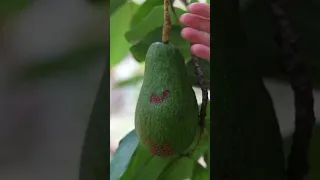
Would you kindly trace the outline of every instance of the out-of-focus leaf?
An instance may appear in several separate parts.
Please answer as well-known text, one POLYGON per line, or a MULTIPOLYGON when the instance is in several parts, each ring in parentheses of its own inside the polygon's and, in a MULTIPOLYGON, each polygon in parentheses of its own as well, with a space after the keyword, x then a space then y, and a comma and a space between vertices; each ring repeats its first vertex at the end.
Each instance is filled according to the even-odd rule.
POLYGON ((106 44, 90 44, 92 45, 87 45, 61 55, 52 58, 48 60, 36 61, 41 63, 36 64, 26 68, 18 78, 24 80, 30 80, 34 79, 47 77, 57 73, 66 72, 71 73, 69 72, 81 70, 93 64, 98 61, 100 56, 101 58, 103 55, 107 56, 106 51, 107 53, 108 45, 106 44))
POLYGON ((111 16, 110 23, 110 66, 111 68, 116 65, 128 55, 129 51, 130 45, 126 40, 124 36, 125 32, 129 30, 131 18, 134 12, 138 9, 139 5, 136 4, 132 2, 131 2, 124 4, 120 9, 111 16))
POLYGON ((188 179, 192 177, 192 171, 194 167, 195 163, 195 161, 189 158, 185 157, 182 157, 177 160, 172 162, 171 164, 167 166, 165 170, 163 171, 158 179, 175 180, 180 180, 188 179))
POLYGON ((110 16, 111 16, 123 5, 129 1, 125 0, 110 0, 109 10, 110 12, 110 16))
POLYGON ((137 83, 142 81, 144 77, 144 75, 137 75, 135 76, 134 76, 126 80, 118 82, 115 86, 115 88, 120 88, 130 85, 137 84, 137 83))
POLYGON ((209 169, 205 168, 198 163, 196 161, 193 171, 193 175, 192 180, 209 180, 210 174, 209 169))
MULTIPOLYGON (((164 7, 165 6, 161 5, 153 8, 149 14, 143 19, 142 18, 141 22, 132 29, 130 31, 126 32, 125 36, 128 42, 132 43, 130 44, 135 44, 152 31, 159 27, 163 26, 164 22, 164 15, 163 17, 164 11, 164 7)), ((182 16, 181 15, 186 12, 180 9, 176 8, 175 9, 178 16, 182 16)), ((179 25, 180 23, 175 20, 175 18, 171 18, 173 24, 179 25)), ((171 16, 171 17, 175 17, 174 16, 170 10, 171 16)))
POLYGON ((133 28, 137 25, 149 14, 151 9, 159 5, 163 5, 164 1, 162 0, 147 0, 141 5, 132 18, 131 23, 131 28, 133 28))
POLYGON ((0 22, 5 19, 13 15, 14 15, 22 10, 26 7, 34 2, 34 0, 0 0, 0 22))
MULTIPOLYGON (((210 61, 206 60, 200 59, 199 64, 201 69, 203 73, 204 82, 207 88, 208 87, 210 90, 210 61)), ((186 67, 189 77, 188 77, 192 86, 200 87, 198 83, 198 79, 195 73, 195 67, 193 61, 191 61, 191 60, 187 62, 186 67)))
MULTIPOLYGON (((319 155, 320 149, 320 142, 319 144, 320 138, 320 123, 318 122, 315 127, 313 133, 313 134, 310 145, 309 156, 310 169, 309 173, 308 180, 319 180, 320 178, 320 170, 319 172, 320 166, 320 153, 319 155)), ((287 158, 288 157, 292 143, 292 136, 291 136, 284 138, 284 150, 286 154, 287 158)))
POLYGON ((121 177, 125 172, 135 151, 138 146, 139 142, 138 138, 137 138, 135 130, 133 130, 130 132, 120 141, 119 146, 114 155, 111 161, 110 168, 110 180, 119 180, 121 177))
MULTIPOLYGON (((109 81, 108 77, 109 69, 107 64, 106 68, 101 81, 100 86, 90 118, 82 150, 80 165, 80 169, 79 180, 103 180, 108 179, 109 174, 110 174, 108 169, 109 165, 109 153, 110 149, 109 140, 109 113, 107 109, 109 108, 109 81)), ((107 60, 106 64, 109 62, 107 60)))
MULTIPOLYGON (((162 34, 162 25, 149 33, 142 39, 136 44, 131 47, 130 50, 133 56, 138 62, 142 62, 145 61, 146 54, 149 47, 152 43, 157 42, 161 42, 162 34)), ((174 45, 178 48, 180 52, 185 58, 186 59, 190 58, 190 43, 182 38, 180 34, 181 30, 181 27, 177 25, 173 25, 171 29, 170 38, 170 43, 174 45)))

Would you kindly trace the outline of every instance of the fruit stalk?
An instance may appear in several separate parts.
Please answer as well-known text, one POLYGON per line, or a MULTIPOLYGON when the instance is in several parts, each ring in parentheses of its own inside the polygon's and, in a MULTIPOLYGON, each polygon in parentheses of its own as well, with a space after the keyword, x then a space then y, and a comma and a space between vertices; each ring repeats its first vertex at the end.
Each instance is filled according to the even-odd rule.
POLYGON ((171 20, 169 11, 168 7, 170 2, 169 1, 171 0, 164 0, 164 23, 162 37, 162 42, 166 44, 170 43, 169 42, 170 34, 171 24, 171 20))

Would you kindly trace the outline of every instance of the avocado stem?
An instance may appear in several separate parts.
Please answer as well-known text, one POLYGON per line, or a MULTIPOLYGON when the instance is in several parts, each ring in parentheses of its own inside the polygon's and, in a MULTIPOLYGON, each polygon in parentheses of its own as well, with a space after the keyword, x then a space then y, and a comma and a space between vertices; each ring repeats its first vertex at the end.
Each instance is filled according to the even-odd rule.
POLYGON ((169 42, 170 34, 171 24, 171 20, 169 11, 168 7, 169 5, 169 1, 171 0, 164 0, 164 23, 162 35, 162 42, 166 44, 170 43, 169 42))

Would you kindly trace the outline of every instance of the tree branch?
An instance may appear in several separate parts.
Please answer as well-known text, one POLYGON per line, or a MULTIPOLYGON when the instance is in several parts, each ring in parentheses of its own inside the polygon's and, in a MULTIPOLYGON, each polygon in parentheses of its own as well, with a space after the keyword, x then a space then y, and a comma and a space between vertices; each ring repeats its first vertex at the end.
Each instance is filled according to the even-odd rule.
POLYGON ((281 63, 285 72, 289 77, 290 84, 294 92, 295 116, 295 130, 293 136, 293 142, 290 154, 288 158, 287 175, 287 180, 302 180, 307 177, 309 170, 308 155, 310 143, 315 122, 314 109, 313 87, 310 75, 309 74, 307 64, 299 57, 298 50, 298 36, 293 31, 291 27, 290 22, 284 11, 284 7, 287 3, 287 1, 281 0, 270 0, 270 3, 277 26, 275 40, 279 46, 283 49, 285 56, 281 63))

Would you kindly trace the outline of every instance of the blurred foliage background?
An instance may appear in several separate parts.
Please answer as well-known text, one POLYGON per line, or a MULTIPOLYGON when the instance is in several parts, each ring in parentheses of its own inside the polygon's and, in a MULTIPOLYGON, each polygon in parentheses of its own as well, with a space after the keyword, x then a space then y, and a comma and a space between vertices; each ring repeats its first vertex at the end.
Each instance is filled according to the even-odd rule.
POLYGON ((81 149, 86 128, 105 65, 109 44, 109 13, 106 1, 72 0, 0 0, 0 84, 0 179, 13 180, 78 180, 78 174, 81 149))

